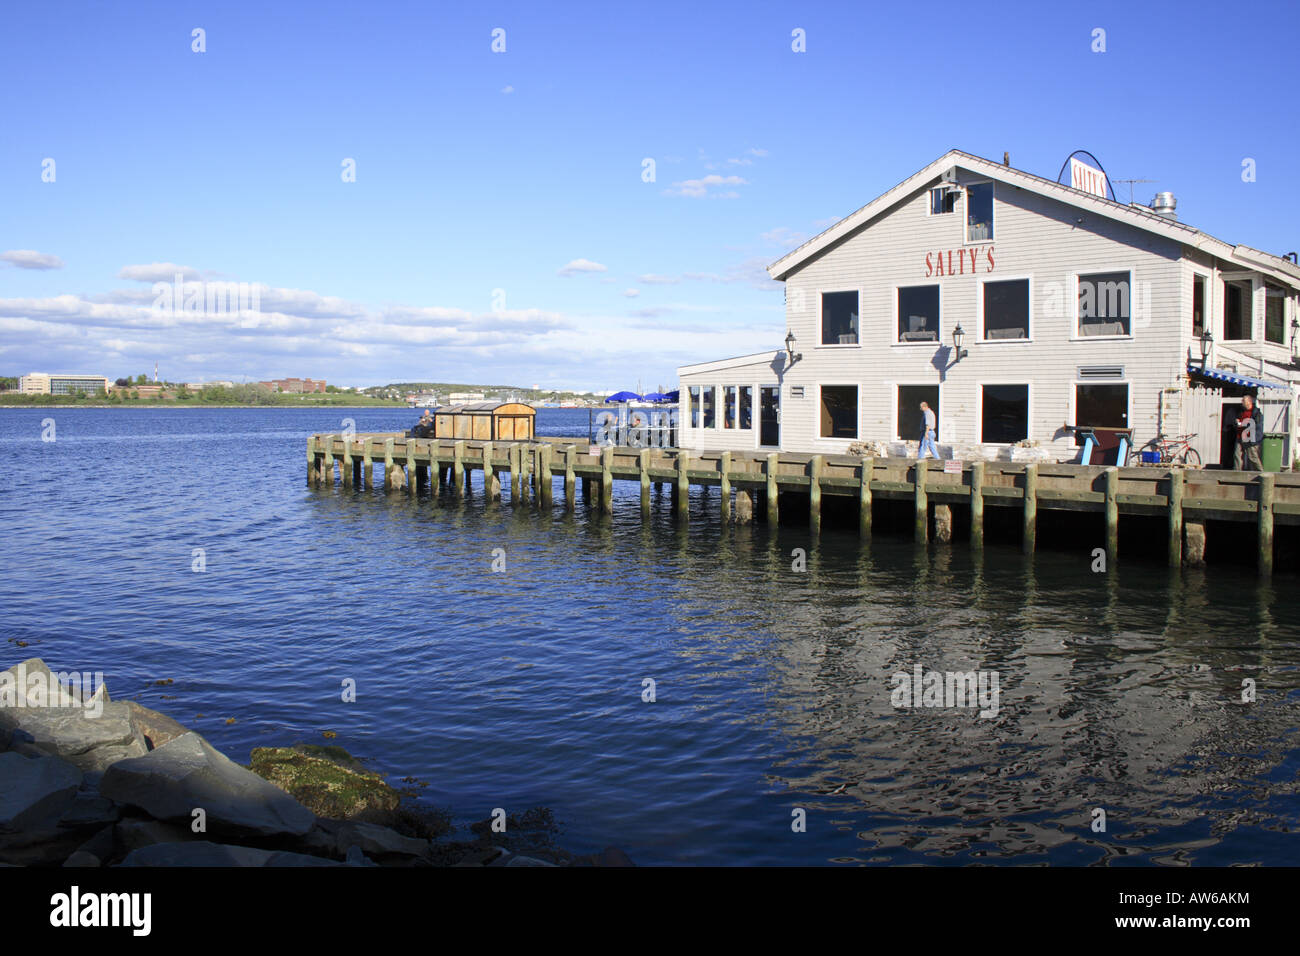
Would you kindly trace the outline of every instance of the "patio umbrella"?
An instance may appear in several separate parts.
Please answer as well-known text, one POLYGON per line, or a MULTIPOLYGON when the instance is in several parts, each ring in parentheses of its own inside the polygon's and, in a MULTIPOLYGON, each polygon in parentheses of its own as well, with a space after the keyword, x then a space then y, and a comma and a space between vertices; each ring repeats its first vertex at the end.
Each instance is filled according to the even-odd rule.
POLYGON ((643 400, 641 396, 635 393, 628 391, 621 391, 609 396, 605 400, 606 403, 619 403, 633 401, 638 401, 643 400))

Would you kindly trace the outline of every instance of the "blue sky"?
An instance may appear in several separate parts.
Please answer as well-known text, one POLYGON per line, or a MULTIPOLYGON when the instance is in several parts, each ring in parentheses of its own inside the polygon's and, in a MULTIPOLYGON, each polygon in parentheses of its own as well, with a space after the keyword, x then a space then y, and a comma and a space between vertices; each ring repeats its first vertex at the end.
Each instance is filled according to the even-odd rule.
POLYGON ((1147 178, 1133 198, 1173 189, 1182 219, 1221 238, 1282 254, 1299 246, 1293 47, 1300 14, 1294 4, 1254 3, 1227 17, 1213 4, 789 4, 47 3, 6 7, 0 54, 0 375, 45 370, 127 375, 159 367, 171 381, 306 376, 359 385, 408 380, 474 381, 594 389, 670 385, 678 365, 776 347, 784 334, 782 291, 762 267, 955 146, 1053 179, 1073 148, 1091 149, 1114 178, 1147 178), (189 281, 259 283, 259 317, 160 313, 153 284, 177 273, 189 281), (1242 182, 1242 159, 1256 160, 1257 181, 1242 182), (806 53, 791 50, 793 29, 806 31, 806 53), (1092 52, 1094 28, 1106 30, 1106 52, 1092 52), (192 51, 194 28, 205 30, 206 53, 192 51), (643 159, 655 160, 655 182, 642 181, 643 159), (505 30, 505 53, 491 50, 495 28, 505 30), (356 182, 342 181, 344 160, 355 160, 356 182), (41 181, 45 159, 54 159, 55 182, 41 181))

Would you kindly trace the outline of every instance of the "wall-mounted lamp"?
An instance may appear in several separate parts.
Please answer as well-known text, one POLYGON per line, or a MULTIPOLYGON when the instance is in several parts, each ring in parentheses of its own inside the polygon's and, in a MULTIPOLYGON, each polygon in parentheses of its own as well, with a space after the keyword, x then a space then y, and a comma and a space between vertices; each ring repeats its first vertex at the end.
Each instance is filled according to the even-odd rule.
POLYGON ((1203 367, 1208 364, 1212 351, 1214 340, 1212 333, 1207 325, 1203 330, 1200 340, 1200 345, 1202 364, 1203 367))
POLYGON ((792 331, 789 331, 785 339, 785 344, 788 357, 788 367, 791 366, 802 358, 801 353, 794 352, 794 347, 796 340, 792 331))
POLYGON ((954 329, 952 334, 954 346, 955 356, 954 364, 968 355, 968 351, 962 347, 965 333, 959 322, 954 329))
POLYGON ((1291 344, 1290 342, 1292 360, 1296 361, 1300 360, 1300 319, 1293 317, 1291 325, 1291 344))

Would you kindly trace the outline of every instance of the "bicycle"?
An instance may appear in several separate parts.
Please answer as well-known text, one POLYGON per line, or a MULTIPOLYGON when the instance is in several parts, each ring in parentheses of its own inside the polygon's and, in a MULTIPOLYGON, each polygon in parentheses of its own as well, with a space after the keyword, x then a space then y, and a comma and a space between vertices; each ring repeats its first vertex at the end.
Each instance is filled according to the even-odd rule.
POLYGON ((1197 433, 1190 433, 1173 438, 1157 437, 1148 442, 1146 448, 1159 454, 1159 464, 1179 464, 1192 468, 1201 468, 1201 460, 1198 452, 1191 445, 1192 440, 1197 437, 1197 433))

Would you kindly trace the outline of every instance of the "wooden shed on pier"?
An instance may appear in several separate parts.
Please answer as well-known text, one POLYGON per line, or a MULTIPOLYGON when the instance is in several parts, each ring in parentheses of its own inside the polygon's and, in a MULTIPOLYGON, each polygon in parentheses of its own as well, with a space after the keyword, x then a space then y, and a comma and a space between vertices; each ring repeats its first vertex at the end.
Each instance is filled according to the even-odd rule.
POLYGON ((514 402, 476 402, 472 403, 437 407, 433 411, 435 422, 435 437, 439 439, 460 439, 490 441, 521 441, 534 439, 536 410, 530 405, 514 402))

